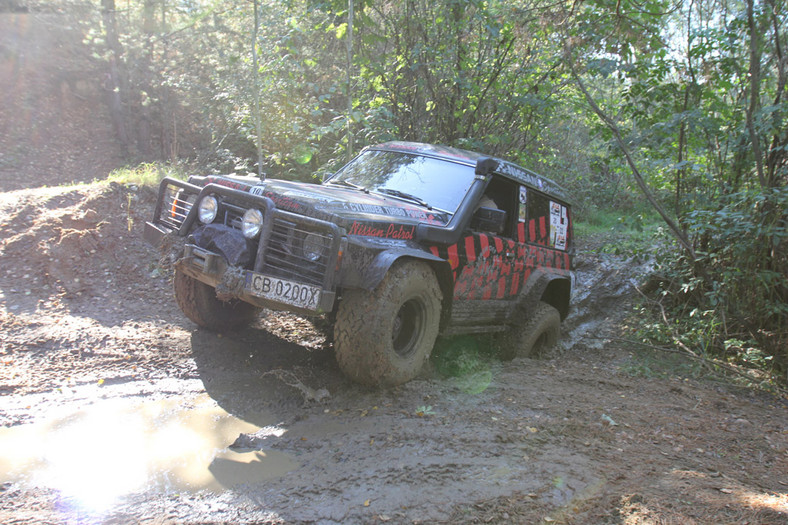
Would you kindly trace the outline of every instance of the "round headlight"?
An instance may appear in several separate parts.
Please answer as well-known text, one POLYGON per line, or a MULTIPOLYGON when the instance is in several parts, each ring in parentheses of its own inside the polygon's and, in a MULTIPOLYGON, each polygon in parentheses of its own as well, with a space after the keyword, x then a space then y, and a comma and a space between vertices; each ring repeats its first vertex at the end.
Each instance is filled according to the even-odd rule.
POLYGON ((198 209, 198 220, 204 224, 210 224, 215 219, 218 212, 218 202, 216 198, 212 196, 206 196, 201 199, 198 209))
POLYGON ((245 238, 252 239, 258 236, 263 226, 263 215, 261 211, 257 209, 251 208, 244 213, 242 220, 242 232, 245 238))
POLYGON ((303 241, 303 253, 305 258, 310 261, 313 262, 317 261, 321 256, 323 251, 323 240, 321 236, 313 233, 306 235, 303 241))

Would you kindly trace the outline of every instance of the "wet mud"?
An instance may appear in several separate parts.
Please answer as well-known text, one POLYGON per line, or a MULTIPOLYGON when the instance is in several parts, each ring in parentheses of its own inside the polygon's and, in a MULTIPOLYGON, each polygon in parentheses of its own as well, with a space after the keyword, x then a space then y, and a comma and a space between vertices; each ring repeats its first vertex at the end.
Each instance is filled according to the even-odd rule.
POLYGON ((424 374, 403 386, 384 390, 365 389, 344 379, 336 364, 325 322, 270 311, 247 330, 219 334, 198 329, 180 314, 172 297, 169 273, 157 265, 157 254, 141 240, 141 227, 153 204, 147 190, 114 185, 92 184, 64 189, 53 188, 0 193, 0 522, 6 523, 655 523, 786 523, 788 517, 788 405, 781 397, 700 377, 649 373, 637 348, 621 341, 621 331, 645 265, 597 252, 580 243, 572 313, 563 325, 562 346, 547 359, 500 362, 494 356, 492 337, 440 339, 424 374))

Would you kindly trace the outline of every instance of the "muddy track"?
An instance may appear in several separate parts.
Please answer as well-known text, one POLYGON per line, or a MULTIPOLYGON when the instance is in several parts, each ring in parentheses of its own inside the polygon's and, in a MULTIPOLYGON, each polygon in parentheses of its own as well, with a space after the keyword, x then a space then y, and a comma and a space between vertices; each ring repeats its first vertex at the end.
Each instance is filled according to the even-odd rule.
POLYGON ((171 294, 171 275, 157 264, 158 255, 141 240, 142 225, 154 202, 151 190, 101 184, 0 193, 0 488, 1 523, 510 523, 787 523, 788 515, 788 407, 784 399, 710 380, 659 372, 641 351, 617 340, 642 266, 580 247, 573 310, 563 327, 563 348, 549 359, 500 362, 493 357, 490 338, 441 339, 423 375, 396 389, 370 390, 348 382, 340 373, 322 322, 270 312, 247 330, 222 334, 199 330, 180 313, 171 294))

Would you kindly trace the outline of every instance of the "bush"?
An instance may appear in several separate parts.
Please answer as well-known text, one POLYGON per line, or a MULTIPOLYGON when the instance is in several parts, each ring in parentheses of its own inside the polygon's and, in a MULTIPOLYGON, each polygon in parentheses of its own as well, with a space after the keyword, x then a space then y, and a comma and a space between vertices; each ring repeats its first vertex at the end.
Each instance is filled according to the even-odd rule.
POLYGON ((788 211, 788 187, 764 191, 752 191, 733 194, 725 197, 721 208, 714 210, 701 210, 690 213, 684 222, 694 242, 698 258, 693 262, 682 255, 669 254, 660 258, 661 292, 666 299, 664 303, 675 321, 674 332, 682 334, 683 343, 696 349, 761 368, 770 366, 782 371, 788 370, 788 211))

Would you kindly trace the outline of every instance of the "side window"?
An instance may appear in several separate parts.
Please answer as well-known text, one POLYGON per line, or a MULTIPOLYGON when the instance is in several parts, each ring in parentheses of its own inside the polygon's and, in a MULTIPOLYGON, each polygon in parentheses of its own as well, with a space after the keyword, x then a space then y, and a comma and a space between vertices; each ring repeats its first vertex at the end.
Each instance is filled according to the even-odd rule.
POLYGON ((482 206, 495 208, 506 212, 506 223, 503 231, 493 232, 510 238, 515 238, 512 231, 517 217, 518 209, 517 195, 518 187, 515 182, 499 176, 493 176, 488 185, 482 198, 480 203, 482 206))
POLYGON ((527 216, 526 239, 529 242, 541 245, 548 245, 549 233, 549 201, 546 196, 530 189, 528 193, 529 200, 527 208, 527 216))

